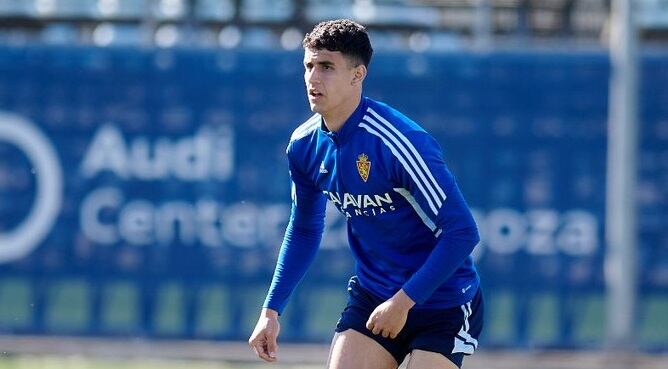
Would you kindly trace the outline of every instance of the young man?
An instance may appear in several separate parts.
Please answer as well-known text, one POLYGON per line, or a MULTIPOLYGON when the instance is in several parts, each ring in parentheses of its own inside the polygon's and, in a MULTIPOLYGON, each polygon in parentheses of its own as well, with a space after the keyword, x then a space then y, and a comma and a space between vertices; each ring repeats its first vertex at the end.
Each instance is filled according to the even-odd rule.
POLYGON ((315 256, 323 233, 326 201, 330 200, 347 217, 349 242, 357 263, 356 274, 348 283, 349 300, 336 327, 328 363, 329 369, 396 369, 409 353, 408 369, 432 369, 461 367, 463 355, 471 355, 477 346, 477 338, 481 331, 483 306, 478 276, 469 255, 479 240, 476 225, 451 173, 447 170, 438 143, 416 123, 387 105, 362 96, 362 86, 373 51, 365 27, 349 20, 337 20, 319 23, 304 39, 304 76, 310 107, 315 114, 293 132, 287 150, 292 186, 292 209, 273 279, 261 315, 248 342, 259 357, 269 362, 277 361, 277 338, 280 328, 278 320, 290 294, 303 276, 315 256))

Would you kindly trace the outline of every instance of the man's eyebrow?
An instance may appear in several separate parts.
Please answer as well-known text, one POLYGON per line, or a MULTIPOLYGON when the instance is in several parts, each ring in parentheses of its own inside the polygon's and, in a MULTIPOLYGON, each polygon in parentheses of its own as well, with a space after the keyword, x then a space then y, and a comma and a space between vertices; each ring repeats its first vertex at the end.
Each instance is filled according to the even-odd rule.
POLYGON ((306 61, 305 60, 304 65, 312 65, 314 64, 322 66, 332 66, 336 64, 334 62, 325 60, 326 61, 317 61, 314 63, 310 61, 306 61))

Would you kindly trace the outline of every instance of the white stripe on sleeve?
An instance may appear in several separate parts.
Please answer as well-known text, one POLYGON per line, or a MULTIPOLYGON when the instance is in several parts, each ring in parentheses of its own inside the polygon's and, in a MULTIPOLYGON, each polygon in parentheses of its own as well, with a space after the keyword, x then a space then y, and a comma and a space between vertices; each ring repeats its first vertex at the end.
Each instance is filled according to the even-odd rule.
MULTIPOLYGON (((404 197, 409 203, 413 208, 417 214, 428 228, 433 232, 437 231, 435 223, 431 220, 420 206, 410 192, 404 188, 394 188, 394 191, 398 193, 404 197)), ((441 230, 439 228, 436 236, 440 234, 441 230)))
POLYGON ((431 181, 431 183, 436 189, 441 196, 442 200, 446 200, 446 195, 433 176, 431 172, 419 153, 405 135, 403 134, 395 127, 371 108, 366 109, 379 121, 389 128, 391 130, 403 141, 406 146, 415 156, 420 164, 420 165, 431 181))
POLYGON ((388 139, 375 130, 375 129, 364 123, 361 123, 358 125, 366 130, 370 133, 380 138, 388 147, 395 156, 400 162, 404 168, 413 179, 422 193, 426 199, 433 213, 436 214, 438 213, 437 207, 435 206, 431 197, 425 189, 411 168, 406 162, 404 158, 399 154, 397 150, 388 139))
MULTIPOLYGON (((423 171, 416 163, 412 156, 408 152, 406 147, 399 141, 379 123, 367 115, 363 119, 377 130, 381 132, 394 143, 400 154, 403 154, 404 162, 409 162, 414 172, 417 173, 423 184, 429 191, 430 196, 435 203, 437 208, 440 208, 442 204, 441 200, 438 196, 432 185, 430 184, 423 171)), ((417 179, 413 179, 417 182, 417 179)))

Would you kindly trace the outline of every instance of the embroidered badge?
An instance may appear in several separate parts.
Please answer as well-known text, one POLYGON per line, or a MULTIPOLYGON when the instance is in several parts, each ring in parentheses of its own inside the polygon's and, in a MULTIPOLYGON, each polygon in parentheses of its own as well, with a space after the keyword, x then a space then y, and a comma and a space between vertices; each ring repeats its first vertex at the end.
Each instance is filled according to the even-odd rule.
POLYGON ((369 157, 365 154, 363 153, 358 156, 358 159, 356 163, 357 165, 357 169, 360 176, 364 182, 367 182, 370 172, 371 163, 368 158, 369 157))

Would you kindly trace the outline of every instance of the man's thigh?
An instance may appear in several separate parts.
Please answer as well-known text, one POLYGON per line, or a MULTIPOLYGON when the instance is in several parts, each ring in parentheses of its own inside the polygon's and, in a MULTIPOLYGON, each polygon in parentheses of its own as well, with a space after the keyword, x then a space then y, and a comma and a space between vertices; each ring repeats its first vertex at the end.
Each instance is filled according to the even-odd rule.
POLYGON ((412 351, 410 358, 408 362, 407 369, 458 369, 457 365, 455 364, 440 353, 425 351, 416 349, 412 351))
POLYGON ((349 329, 342 332, 334 334, 327 366, 328 369, 396 369, 398 364, 393 356, 377 342, 369 337, 352 329, 349 329))

